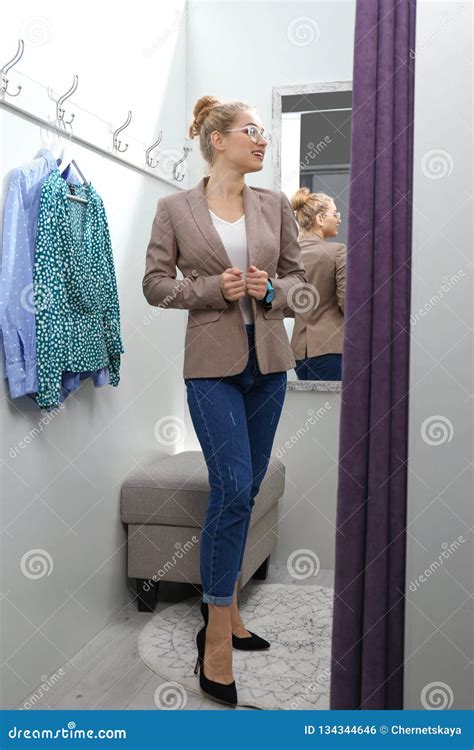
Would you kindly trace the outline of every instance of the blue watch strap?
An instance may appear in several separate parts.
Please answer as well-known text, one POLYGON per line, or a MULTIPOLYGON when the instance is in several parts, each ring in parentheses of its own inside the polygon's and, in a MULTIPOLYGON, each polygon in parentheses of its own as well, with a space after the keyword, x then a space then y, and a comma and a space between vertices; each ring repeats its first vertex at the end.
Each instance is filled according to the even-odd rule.
POLYGON ((267 279, 267 292, 265 296, 262 301, 263 301, 263 305, 266 307, 271 307, 272 305, 272 301, 275 297, 275 293, 274 288, 270 280, 271 279, 267 279))

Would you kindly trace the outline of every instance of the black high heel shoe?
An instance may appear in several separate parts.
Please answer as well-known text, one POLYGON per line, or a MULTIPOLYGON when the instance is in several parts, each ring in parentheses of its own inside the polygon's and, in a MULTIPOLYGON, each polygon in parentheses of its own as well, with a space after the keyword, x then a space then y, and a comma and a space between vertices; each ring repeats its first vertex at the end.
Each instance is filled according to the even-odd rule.
MULTIPOLYGON (((232 634, 232 642, 233 648, 240 650, 262 650, 270 647, 270 643, 264 639, 250 631, 248 631, 252 636, 240 637, 232 634)), ((201 601, 201 611, 204 621, 207 627, 209 613, 208 604, 201 601)))
POLYGON ((207 694, 214 699, 232 705, 236 705, 238 701, 235 680, 231 684, 226 684, 210 680, 204 675, 204 661, 205 639, 207 624, 198 632, 196 639, 198 651, 198 656, 195 668, 193 673, 197 674, 199 669, 199 681, 201 689, 207 694))

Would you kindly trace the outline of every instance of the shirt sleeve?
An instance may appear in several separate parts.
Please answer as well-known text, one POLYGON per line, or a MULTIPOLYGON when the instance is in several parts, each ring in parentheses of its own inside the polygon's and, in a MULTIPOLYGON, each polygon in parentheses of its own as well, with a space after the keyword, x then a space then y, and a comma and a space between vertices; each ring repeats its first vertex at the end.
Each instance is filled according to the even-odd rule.
POLYGON ((33 287, 32 250, 30 246, 28 204, 26 197, 27 185, 21 170, 17 169, 12 172, 4 206, 2 254, 2 268, 0 276, 0 324, 3 335, 5 374, 9 383, 10 397, 15 398, 36 390, 36 355, 35 322, 33 287))
POLYGON ((282 308, 286 316, 289 307, 293 309, 292 301, 297 292, 297 288, 302 289, 307 281, 306 273, 303 262, 303 255, 298 239, 298 227, 291 204, 285 193, 280 191, 282 207, 280 242, 280 252, 277 269, 277 277, 270 279, 275 291, 275 295, 272 301, 272 309, 282 308))
POLYGON ((106 281, 104 292, 104 303, 103 318, 104 334, 109 360, 109 384, 116 387, 120 381, 120 373, 121 355, 125 352, 121 336, 120 311, 112 245, 105 209, 102 203, 104 243, 104 270, 103 277, 106 281))
POLYGON ((221 274, 189 276, 176 281, 176 268, 178 256, 177 242, 165 200, 161 198, 158 202, 146 254, 145 272, 142 283, 142 287, 144 295, 150 305, 166 308, 189 309, 199 309, 212 308, 222 309, 228 307, 229 302, 223 295, 220 285, 221 274))
POLYGON ((64 303, 61 259, 55 248, 54 237, 62 231, 61 218, 54 210, 54 201, 47 182, 42 187, 37 230, 34 269, 34 297, 36 313, 37 333, 36 342, 38 387, 36 401, 41 410, 57 407, 61 404, 62 369, 61 364, 62 357, 63 337, 57 323, 60 319, 64 303))

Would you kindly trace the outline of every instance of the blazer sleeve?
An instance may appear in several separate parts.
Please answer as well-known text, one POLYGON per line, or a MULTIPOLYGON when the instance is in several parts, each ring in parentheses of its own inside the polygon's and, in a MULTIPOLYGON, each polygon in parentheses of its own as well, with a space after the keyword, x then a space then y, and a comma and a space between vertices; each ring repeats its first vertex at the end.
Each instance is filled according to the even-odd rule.
POLYGON ((271 281, 275 291, 275 296, 272 302, 272 309, 282 308, 287 317, 295 316, 291 303, 293 298, 292 289, 297 286, 302 288, 307 281, 306 273, 303 262, 302 250, 298 241, 298 227, 291 204, 285 193, 281 191, 281 208, 282 212, 281 221, 280 252, 277 269, 277 277, 271 281))
POLYGON ((187 276, 183 279, 176 280, 176 268, 178 256, 178 248, 176 239, 165 198, 159 198, 146 253, 145 272, 142 283, 143 293, 149 304, 158 307, 184 309, 226 308, 230 303, 223 295, 220 285, 220 274, 187 276))
POLYGON ((342 313, 344 313, 345 294, 346 272, 346 247, 343 243, 336 253, 336 267, 335 274, 337 299, 339 307, 342 313))

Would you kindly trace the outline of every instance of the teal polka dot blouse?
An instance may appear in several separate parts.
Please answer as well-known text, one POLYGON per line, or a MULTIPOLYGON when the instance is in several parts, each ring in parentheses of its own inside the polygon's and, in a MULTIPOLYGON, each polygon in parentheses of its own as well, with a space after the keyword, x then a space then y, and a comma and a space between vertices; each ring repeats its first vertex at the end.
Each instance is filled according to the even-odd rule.
POLYGON ((93 371, 105 367, 109 367, 109 382, 113 387, 119 384, 120 355, 124 352, 120 331, 120 314, 112 248, 106 214, 102 199, 91 184, 79 185, 66 182, 55 168, 42 186, 37 230, 33 279, 35 308, 36 344, 38 387, 36 400, 40 408, 57 407, 60 403, 62 371, 93 371), (84 204, 67 198, 73 191, 76 196, 87 198, 88 203, 84 204))

